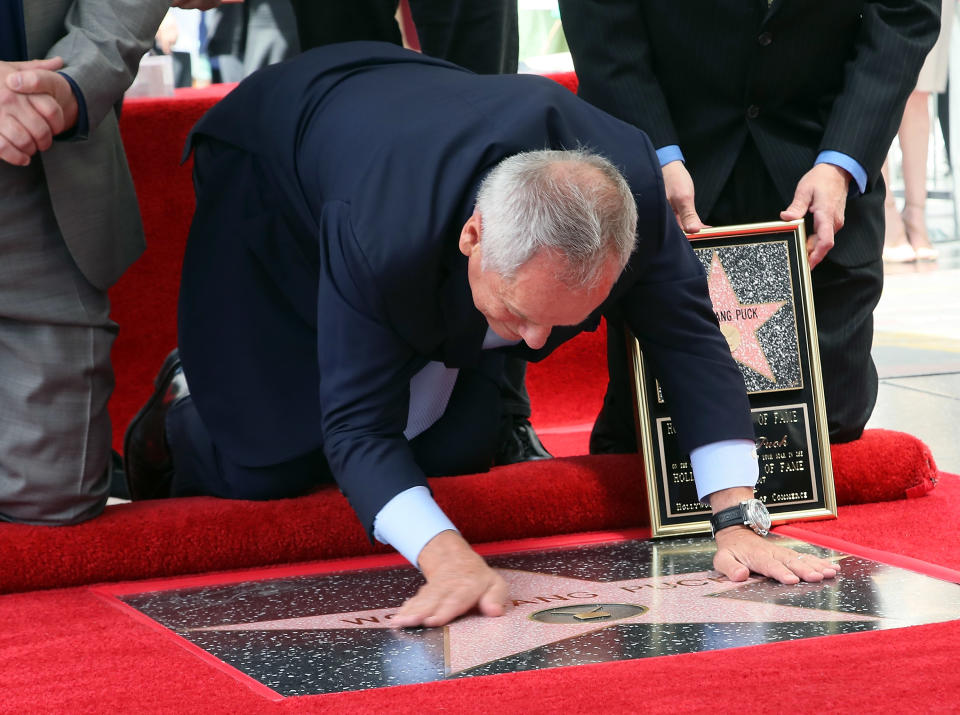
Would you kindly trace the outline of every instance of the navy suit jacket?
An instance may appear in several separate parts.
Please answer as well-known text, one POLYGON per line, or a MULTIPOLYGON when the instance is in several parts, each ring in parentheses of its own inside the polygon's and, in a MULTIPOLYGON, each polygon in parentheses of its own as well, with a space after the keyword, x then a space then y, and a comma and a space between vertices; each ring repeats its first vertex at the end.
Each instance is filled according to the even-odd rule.
POLYGON ((604 311, 620 310, 664 384, 684 450, 723 439, 754 437, 744 385, 713 315, 703 270, 668 208, 656 156, 645 133, 595 108, 551 80, 535 76, 479 76, 448 63, 384 44, 361 42, 323 47, 254 74, 211 110, 194 128, 187 148, 212 139, 248 155, 250 169, 224 190, 236 194, 235 217, 222 216, 221 232, 245 244, 262 266, 262 275, 233 295, 234 336, 257 332, 245 344, 232 346, 229 361, 215 357, 225 329, 223 315, 205 316, 202 286, 230 279, 227 266, 223 276, 192 276, 191 250, 198 237, 192 234, 185 262, 180 320, 182 357, 196 405, 218 447, 239 463, 251 466, 273 464, 322 447, 338 483, 368 528, 379 509, 397 493, 426 481, 403 435, 408 410, 409 379, 430 359, 456 367, 477 365, 487 324, 474 306, 467 279, 467 260, 457 248, 461 228, 472 213, 479 180, 501 159, 525 150, 588 147, 610 158, 623 172, 635 195, 639 214, 638 247, 607 301, 581 325, 555 329, 542 350, 516 346, 504 351, 537 361, 582 330, 595 330, 604 311), (280 294, 288 311, 259 322, 266 293, 280 294))

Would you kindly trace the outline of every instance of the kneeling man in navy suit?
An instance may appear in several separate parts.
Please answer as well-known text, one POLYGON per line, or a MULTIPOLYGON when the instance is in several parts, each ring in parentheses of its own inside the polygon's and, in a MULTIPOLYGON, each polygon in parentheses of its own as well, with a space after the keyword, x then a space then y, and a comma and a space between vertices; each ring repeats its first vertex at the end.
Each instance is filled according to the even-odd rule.
POLYGON ((195 157, 196 209, 184 261, 179 310, 179 352, 171 354, 157 379, 157 392, 129 427, 125 448, 128 479, 133 498, 198 494, 247 499, 291 498, 333 478, 372 537, 392 545, 421 570, 427 582, 392 621, 400 626, 440 626, 475 606, 486 615, 500 615, 507 596, 505 583, 464 540, 431 498, 425 477, 486 471, 496 450, 504 356, 539 360, 580 331, 596 329, 603 315, 619 315, 638 338, 670 401, 682 448, 689 451, 700 497, 721 520, 714 566, 735 581, 757 572, 790 584, 835 576, 834 566, 763 540, 761 526, 739 518, 741 502, 752 500, 757 474, 754 435, 744 383, 715 321, 703 269, 677 224, 665 196, 657 158, 645 134, 589 105, 549 79, 532 76, 484 76, 386 44, 350 43, 320 48, 251 76, 199 121, 187 142, 195 157))

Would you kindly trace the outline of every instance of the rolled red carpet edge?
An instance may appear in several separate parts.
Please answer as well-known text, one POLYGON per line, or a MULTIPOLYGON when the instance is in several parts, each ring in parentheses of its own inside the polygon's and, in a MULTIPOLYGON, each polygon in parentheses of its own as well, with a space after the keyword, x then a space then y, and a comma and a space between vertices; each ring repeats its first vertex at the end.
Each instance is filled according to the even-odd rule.
MULTIPOLYGON (((198 497, 132 503, 109 507, 101 517, 70 527, 50 527, 0 524, 0 591, 5 593, 122 580, 133 580, 388 552, 387 546, 371 544, 343 496, 332 486, 301 498, 261 502, 237 501, 198 497)), ((471 543, 637 527, 649 524, 641 457, 634 454, 570 457, 498 467, 488 473, 431 479, 431 485, 438 502, 471 543)), ((937 471, 928 447, 913 435, 885 430, 868 430, 859 441, 832 447, 837 500, 840 505, 896 500, 924 495, 934 487, 937 471)))

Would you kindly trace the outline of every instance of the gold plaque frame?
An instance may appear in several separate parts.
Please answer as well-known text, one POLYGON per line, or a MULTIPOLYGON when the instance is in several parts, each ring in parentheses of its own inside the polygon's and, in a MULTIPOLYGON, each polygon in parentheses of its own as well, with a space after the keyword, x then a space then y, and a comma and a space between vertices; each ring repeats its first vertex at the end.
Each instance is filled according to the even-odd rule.
MULTIPOLYGON (((836 500, 826 417, 804 223, 800 220, 710 228, 687 237, 708 273, 715 313, 743 376, 754 420, 760 471, 756 494, 767 505, 774 523, 836 517, 836 500)), ((679 450, 668 407, 655 375, 646 367, 640 345, 628 334, 634 376, 638 439, 644 458, 652 534, 656 537, 709 532, 710 509, 698 501, 688 456, 679 450)))

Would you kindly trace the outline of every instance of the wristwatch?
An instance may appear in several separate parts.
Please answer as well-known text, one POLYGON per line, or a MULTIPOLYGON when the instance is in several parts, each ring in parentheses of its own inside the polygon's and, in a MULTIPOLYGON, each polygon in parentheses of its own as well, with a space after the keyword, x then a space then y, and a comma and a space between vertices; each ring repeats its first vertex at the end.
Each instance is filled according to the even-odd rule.
POLYGON ((761 536, 767 535, 771 525, 770 515, 765 505, 759 499, 744 500, 737 505, 722 510, 711 516, 710 523, 713 535, 725 528, 737 525, 746 525, 761 536))

